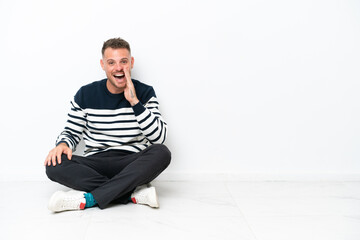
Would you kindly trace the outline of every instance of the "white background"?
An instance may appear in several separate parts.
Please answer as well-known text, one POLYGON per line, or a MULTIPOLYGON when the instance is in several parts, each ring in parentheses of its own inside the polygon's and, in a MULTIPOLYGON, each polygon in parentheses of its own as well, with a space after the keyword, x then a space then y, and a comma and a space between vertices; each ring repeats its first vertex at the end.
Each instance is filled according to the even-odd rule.
POLYGON ((0 31, 1 72, 0 99, 1 103, 0 132, 1 155, 0 180, 32 180, 46 179, 42 163, 64 126, 71 98, 81 86, 105 77, 99 63, 103 41, 113 37, 122 37, 131 43, 135 64, 132 77, 154 86, 161 105, 161 111, 169 126, 168 146, 173 154, 172 163, 163 175, 163 179, 174 179, 222 177, 248 179, 310 179, 339 177, 345 179, 360 179, 360 110, 360 1, 279 1, 185 1, 148 0, 130 1, 98 1, 0 0, 0 31))

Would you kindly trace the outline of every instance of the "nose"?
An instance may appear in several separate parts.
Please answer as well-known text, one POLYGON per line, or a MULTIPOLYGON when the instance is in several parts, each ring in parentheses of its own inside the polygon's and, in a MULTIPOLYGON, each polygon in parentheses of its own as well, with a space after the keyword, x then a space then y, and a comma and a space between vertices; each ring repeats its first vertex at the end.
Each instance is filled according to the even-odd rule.
POLYGON ((119 64, 116 64, 115 69, 117 71, 121 71, 122 69, 122 68, 121 64, 117 63, 119 64))

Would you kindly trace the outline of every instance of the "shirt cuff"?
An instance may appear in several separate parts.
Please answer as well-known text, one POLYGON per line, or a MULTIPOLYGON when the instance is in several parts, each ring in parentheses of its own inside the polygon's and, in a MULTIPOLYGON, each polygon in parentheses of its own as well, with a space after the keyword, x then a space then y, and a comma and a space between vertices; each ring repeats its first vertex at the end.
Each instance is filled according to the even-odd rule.
POLYGON ((56 143, 56 146, 60 145, 58 144, 64 143, 70 148, 71 148, 68 142, 64 140, 60 140, 60 141, 56 143))
POLYGON ((137 116, 141 114, 145 111, 146 108, 142 105, 140 101, 136 104, 137 105, 132 106, 135 116, 137 116))

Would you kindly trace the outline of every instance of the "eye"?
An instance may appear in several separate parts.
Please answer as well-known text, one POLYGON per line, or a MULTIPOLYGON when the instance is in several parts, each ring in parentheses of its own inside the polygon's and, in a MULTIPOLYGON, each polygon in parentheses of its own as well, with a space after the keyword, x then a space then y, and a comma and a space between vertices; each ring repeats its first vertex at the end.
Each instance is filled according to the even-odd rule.
POLYGON ((111 61, 107 63, 110 65, 114 65, 114 63, 115 62, 111 61))
POLYGON ((123 64, 127 64, 128 61, 126 60, 122 60, 121 63, 123 64))

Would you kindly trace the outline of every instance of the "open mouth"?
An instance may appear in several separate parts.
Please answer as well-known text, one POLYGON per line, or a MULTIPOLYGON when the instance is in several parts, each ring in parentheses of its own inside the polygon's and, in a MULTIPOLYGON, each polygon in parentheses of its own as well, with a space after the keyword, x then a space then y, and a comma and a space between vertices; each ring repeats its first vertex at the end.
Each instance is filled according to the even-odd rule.
POLYGON ((113 75, 115 79, 120 79, 118 80, 124 79, 125 75, 122 73, 118 73, 113 75))

